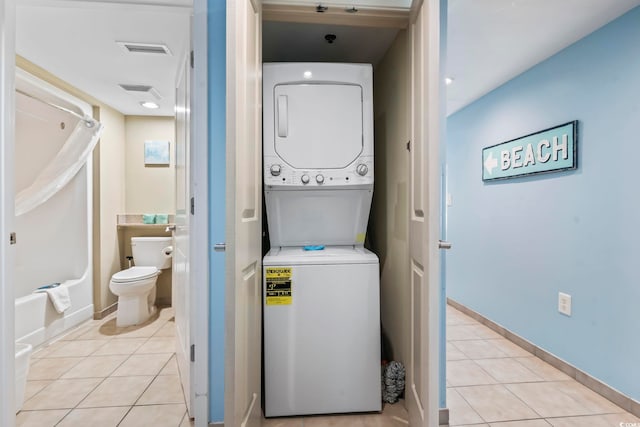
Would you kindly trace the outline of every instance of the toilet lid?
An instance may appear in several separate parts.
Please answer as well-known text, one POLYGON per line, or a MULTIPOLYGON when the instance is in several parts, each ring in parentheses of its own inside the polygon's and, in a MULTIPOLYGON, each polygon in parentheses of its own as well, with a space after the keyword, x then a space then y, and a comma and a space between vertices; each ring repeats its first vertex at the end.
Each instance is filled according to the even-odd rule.
POLYGON ((155 276, 158 274, 158 270, 156 267, 148 266, 136 266, 119 272, 113 275, 112 280, 114 282, 128 282, 150 278, 155 276))

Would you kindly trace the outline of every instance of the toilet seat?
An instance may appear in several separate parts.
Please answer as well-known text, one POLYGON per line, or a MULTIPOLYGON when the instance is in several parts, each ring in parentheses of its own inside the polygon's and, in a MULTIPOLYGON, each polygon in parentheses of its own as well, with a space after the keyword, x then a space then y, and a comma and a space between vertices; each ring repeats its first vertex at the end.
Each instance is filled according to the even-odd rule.
POLYGON ((128 269, 115 273, 112 277, 111 281, 117 283, 126 283, 133 282, 150 278, 157 276, 159 274, 159 270, 155 267, 151 266, 135 266, 128 269))

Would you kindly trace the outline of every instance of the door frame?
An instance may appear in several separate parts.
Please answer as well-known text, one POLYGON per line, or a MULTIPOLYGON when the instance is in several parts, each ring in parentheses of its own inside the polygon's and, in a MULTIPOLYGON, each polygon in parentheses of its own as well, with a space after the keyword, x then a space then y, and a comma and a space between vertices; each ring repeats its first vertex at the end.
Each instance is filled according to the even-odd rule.
MULTIPOLYGON (((14 91, 15 69, 15 0, 0 0, 0 309, 0 373, 0 389, 14 391, 15 337, 14 324, 14 314, 15 308, 13 287, 15 248, 9 241, 14 224, 14 169, 13 165, 14 151, 15 95, 14 91)), ((0 425, 9 427, 15 424, 15 393, 4 393, 8 398, 0 399, 0 425)))
MULTIPOLYGON (((8 243, 14 220, 14 191, 13 168, 15 108, 14 103, 16 12, 16 0, 0 0, 0 100, 0 189, 0 309, 0 358, 0 388, 13 391, 15 358, 14 351, 14 291, 10 285, 14 276, 13 261, 16 249, 8 243)), ((192 173, 192 195, 201 202, 192 219, 191 237, 192 261, 192 303, 193 341, 196 345, 193 385, 196 397, 193 407, 197 426, 207 426, 209 409, 208 352, 208 321, 196 322, 200 318, 208 319, 209 266, 208 257, 208 164, 207 160, 208 142, 207 109, 208 99, 206 90, 193 90, 191 99, 192 113, 193 148, 195 152, 192 173)), ((191 30, 194 53, 194 87, 207 88, 207 0, 193 0, 194 21, 191 30)), ((0 425, 10 427, 15 424, 14 395, 9 393, 10 398, 0 400, 0 425)))
POLYGON ((196 427, 208 426, 209 420, 209 293, 209 234, 208 135, 208 54, 207 0, 193 0, 192 38, 193 58, 193 78, 191 94, 191 192, 190 196, 196 201, 190 224, 190 304, 193 309, 190 317, 192 342, 194 346, 194 378, 191 378, 191 387, 195 396, 192 406, 196 427))

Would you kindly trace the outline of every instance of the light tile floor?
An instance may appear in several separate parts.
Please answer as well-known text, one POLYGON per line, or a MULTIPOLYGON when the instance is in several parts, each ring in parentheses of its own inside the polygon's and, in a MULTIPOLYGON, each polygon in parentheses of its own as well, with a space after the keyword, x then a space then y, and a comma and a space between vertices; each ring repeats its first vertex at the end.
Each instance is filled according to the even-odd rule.
POLYGON ((86 426, 97 427, 131 426, 142 427, 188 427, 194 425, 188 418, 175 358, 175 341, 174 312, 170 307, 159 310, 147 323, 136 327, 118 328, 115 324, 115 313, 100 321, 89 321, 48 346, 38 350, 32 355, 23 407, 16 417, 16 424, 20 427, 82 427, 86 426))
POLYGON ((499 427, 598 427, 640 426, 640 420, 541 360, 507 340, 485 326, 450 306, 447 306, 447 405, 450 411, 450 426, 499 427))
MULTIPOLYGON (((161 427, 193 427, 187 415, 175 359, 175 334, 172 309, 164 308, 148 322, 138 327, 116 328, 114 314, 101 321, 89 321, 57 341, 33 353, 28 379, 24 406, 16 418, 18 427, 83 427, 146 426, 161 427)), ((450 410, 450 426, 497 427, 618 427, 623 424, 640 426, 640 420, 474 320, 449 306, 447 310, 447 405, 450 410)), ((407 415, 402 402, 385 406, 382 414, 280 418, 263 420, 263 427, 401 427, 407 425, 407 415)))

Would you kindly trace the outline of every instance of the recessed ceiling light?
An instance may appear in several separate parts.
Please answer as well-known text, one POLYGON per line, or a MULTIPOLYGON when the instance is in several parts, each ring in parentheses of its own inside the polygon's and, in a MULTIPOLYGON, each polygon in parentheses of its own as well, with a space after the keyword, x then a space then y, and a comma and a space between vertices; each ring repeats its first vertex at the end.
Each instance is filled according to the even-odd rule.
POLYGON ((140 105, 146 108, 151 109, 158 109, 159 107, 159 105, 157 103, 149 101, 143 101, 145 102, 141 102, 140 105))
POLYGON ((308 70, 303 73, 303 77, 306 79, 310 79, 312 76, 312 72, 308 70))
POLYGON ((454 79, 450 77, 446 77, 445 80, 445 84, 448 85, 452 84, 454 80, 454 79))

